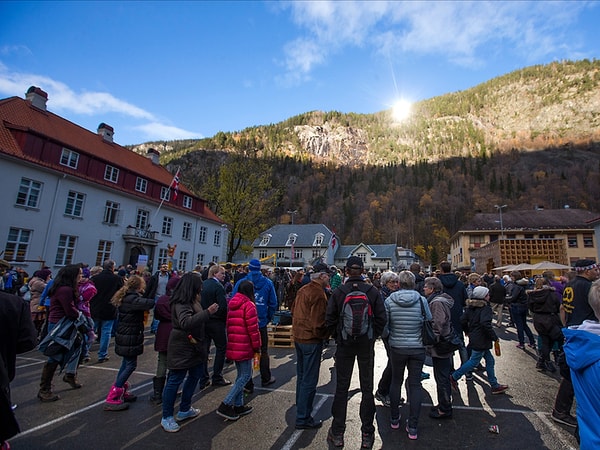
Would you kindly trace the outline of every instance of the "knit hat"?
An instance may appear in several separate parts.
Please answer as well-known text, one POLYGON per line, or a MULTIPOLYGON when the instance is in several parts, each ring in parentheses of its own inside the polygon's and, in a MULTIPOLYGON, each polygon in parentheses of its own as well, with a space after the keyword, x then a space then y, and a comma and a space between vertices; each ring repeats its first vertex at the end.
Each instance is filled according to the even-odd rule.
POLYGON ((36 276, 44 280, 45 281, 51 273, 52 272, 48 269, 40 269, 34 273, 34 276, 36 276))
POLYGON ((261 262, 257 259, 253 259, 249 261, 249 266, 248 266, 250 271, 259 271, 261 268, 261 262))
POLYGON ((471 298, 476 299, 485 299, 489 292, 489 289, 483 286, 478 286, 473 289, 472 293, 471 298))
POLYGON ((83 269, 82 267, 82 277, 85 278, 90 278, 91 272, 90 274, 90 269, 88 267, 84 267, 83 269))

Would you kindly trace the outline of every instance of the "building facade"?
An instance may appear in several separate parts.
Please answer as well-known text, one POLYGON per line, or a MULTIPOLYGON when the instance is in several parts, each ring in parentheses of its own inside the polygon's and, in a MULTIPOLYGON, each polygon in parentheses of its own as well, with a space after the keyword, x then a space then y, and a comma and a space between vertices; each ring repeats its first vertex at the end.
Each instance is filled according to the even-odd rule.
POLYGON ((453 268, 468 267, 480 273, 488 271, 495 267, 524 263, 532 264, 546 260, 560 264, 571 265, 578 259, 583 258, 597 260, 597 245, 593 226, 590 222, 599 215, 586 210, 566 208, 560 209, 551 209, 536 208, 531 210, 506 211, 501 215, 494 213, 478 213, 451 237, 451 261, 453 268))
POLYGON ((407 268, 410 264, 406 267, 401 266, 408 261, 405 257, 401 265, 398 252, 399 248, 394 244, 369 244, 361 243, 357 245, 345 245, 341 246, 335 256, 336 265, 343 268, 349 256, 356 256, 361 258, 364 264, 365 270, 372 272, 382 272, 390 270, 397 271, 407 268))
POLYGON ((5 204, 0 226, 0 248, 3 252, 2 257, 12 264, 21 266, 30 273, 45 265, 55 270, 67 264, 81 262, 96 266, 109 257, 118 263, 154 269, 161 263, 172 263, 175 269, 187 272, 196 266, 224 260, 227 230, 222 221, 207 206, 204 200, 196 196, 179 182, 179 173, 175 175, 158 164, 159 152, 151 149, 146 157, 113 142, 114 128, 101 123, 96 134, 46 110, 47 94, 38 87, 30 87, 25 99, 14 97, 0 100, 0 175, 3 181, 5 204))

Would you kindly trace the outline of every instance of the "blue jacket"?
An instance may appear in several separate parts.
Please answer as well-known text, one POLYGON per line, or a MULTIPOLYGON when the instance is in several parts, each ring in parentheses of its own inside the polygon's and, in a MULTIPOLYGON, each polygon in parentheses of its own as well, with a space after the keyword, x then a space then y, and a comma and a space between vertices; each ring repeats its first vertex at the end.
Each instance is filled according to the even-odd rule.
POLYGON ((577 402, 577 418, 580 436, 580 450, 600 449, 600 430, 598 426, 600 419, 600 326, 597 322, 585 321, 580 327, 563 328, 563 332, 566 339, 564 346, 566 359, 571 371, 571 376, 577 402))
POLYGON ((390 294, 384 302, 387 318, 387 322, 384 330, 383 337, 388 337, 390 347, 406 349, 424 349, 421 334, 423 321, 422 304, 427 320, 431 320, 432 316, 426 299, 414 290, 399 290, 390 294))
POLYGON ((259 328, 264 328, 268 323, 272 321, 274 314, 278 307, 278 301, 275 289, 272 281, 266 277, 259 271, 255 271, 251 270, 246 277, 239 280, 235 285, 233 291, 233 296, 238 292, 238 287, 242 280, 249 280, 254 284, 255 298, 255 303, 257 311, 259 323, 259 328))

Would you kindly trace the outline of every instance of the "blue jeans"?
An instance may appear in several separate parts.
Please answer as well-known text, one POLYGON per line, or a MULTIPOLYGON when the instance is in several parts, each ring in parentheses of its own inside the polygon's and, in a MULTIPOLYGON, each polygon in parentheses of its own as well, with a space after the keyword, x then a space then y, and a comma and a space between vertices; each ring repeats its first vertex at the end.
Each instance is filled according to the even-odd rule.
POLYGON ((226 405, 241 406, 243 405, 243 392, 245 384, 252 378, 252 359, 248 360, 242 361, 236 361, 235 363, 237 371, 237 377, 229 392, 223 401, 226 405))
POLYGON ((132 357, 123 357, 121 366, 117 375, 115 383, 115 387, 122 388, 127 381, 131 375, 137 368, 137 355, 132 357))
POLYGON ((183 412, 190 411, 192 397, 202 373, 203 368, 201 364, 188 369, 170 369, 168 373, 166 384, 163 391, 162 402, 162 418, 174 417, 174 406, 178 388, 185 379, 183 387, 179 410, 183 412))
POLYGON ((528 310, 526 305, 515 304, 511 304, 510 309, 511 307, 512 316, 516 326, 519 343, 522 345, 524 344, 524 334, 526 334, 528 338, 531 345, 535 345, 535 341, 532 332, 527 323, 527 314, 528 310))
POLYGON ((495 375, 495 360, 489 349, 483 351, 479 350, 472 350, 470 359, 451 375, 457 381, 468 372, 471 372, 478 364, 484 357, 486 366, 485 366, 489 382, 492 388, 496 388, 499 384, 495 375))
POLYGON ((422 401, 421 377, 423 365, 425 360, 425 348, 422 352, 415 354, 404 354, 400 348, 390 347, 390 354, 392 365, 392 381, 390 389, 390 397, 391 409, 390 416, 392 420, 398 420, 400 415, 399 406, 400 393, 402 384, 404 379, 404 374, 405 366, 408 370, 407 382, 408 382, 407 396, 409 404, 409 413, 408 426, 412 428, 416 428, 418 424, 422 401))
POLYGON ((314 398, 316 394, 316 387, 318 382, 321 362, 322 349, 323 345, 322 342, 315 344, 306 344, 295 342, 297 360, 296 407, 296 425, 304 425, 312 422, 312 416, 311 416, 314 398))
POLYGON ((98 353, 98 358, 101 359, 106 358, 108 354, 108 349, 110 342, 114 320, 97 320, 96 325, 97 329, 100 334, 99 348, 98 353))

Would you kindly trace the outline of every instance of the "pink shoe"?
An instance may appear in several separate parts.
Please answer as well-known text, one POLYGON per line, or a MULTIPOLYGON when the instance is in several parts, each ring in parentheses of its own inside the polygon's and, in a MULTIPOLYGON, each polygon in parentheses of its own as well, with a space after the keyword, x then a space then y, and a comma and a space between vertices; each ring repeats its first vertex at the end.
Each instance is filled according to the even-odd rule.
POLYGON ((127 409, 129 406, 123 399, 124 388, 119 388, 113 385, 105 401, 103 409, 106 411, 118 411, 127 409))

